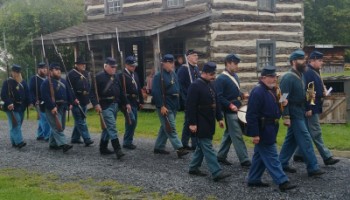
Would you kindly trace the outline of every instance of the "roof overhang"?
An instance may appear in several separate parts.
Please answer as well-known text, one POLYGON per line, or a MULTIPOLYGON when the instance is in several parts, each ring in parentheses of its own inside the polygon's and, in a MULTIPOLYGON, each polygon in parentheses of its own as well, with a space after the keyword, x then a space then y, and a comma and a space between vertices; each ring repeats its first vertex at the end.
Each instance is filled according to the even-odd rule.
MULTIPOLYGON (((66 44, 86 41, 88 36, 89 40, 104 40, 117 38, 116 29, 117 27, 119 38, 124 38, 145 37, 154 35, 177 27, 186 25, 209 17, 212 15, 211 10, 207 11, 176 13, 168 13, 166 12, 162 13, 124 17, 121 17, 115 20, 106 20, 108 19, 92 21, 87 21, 75 26, 70 27, 66 29, 57 31, 43 36, 44 44, 52 44, 52 40, 56 44, 66 44)), ((41 37, 39 37, 34 40, 34 44, 41 44, 41 37)))

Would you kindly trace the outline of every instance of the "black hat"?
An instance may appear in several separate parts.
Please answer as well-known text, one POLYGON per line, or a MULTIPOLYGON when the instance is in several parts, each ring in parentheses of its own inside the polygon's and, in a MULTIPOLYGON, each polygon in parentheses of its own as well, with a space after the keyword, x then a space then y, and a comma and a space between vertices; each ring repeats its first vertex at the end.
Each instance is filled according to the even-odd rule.
POLYGON ((126 56, 125 64, 129 65, 134 66, 136 67, 137 65, 137 61, 135 57, 133 56, 128 56, 127 58, 126 56))
POLYGON ((305 52, 299 49, 300 50, 297 50, 291 53, 290 58, 289 56, 289 61, 297 60, 300 59, 304 59, 305 57, 305 52))
POLYGON ((115 59, 111 57, 107 57, 105 61, 105 64, 107 64, 111 66, 117 66, 116 61, 115 59))
POLYGON ((262 69, 261 74, 261 76, 277 76, 276 71, 276 67, 271 65, 267 65, 262 69))
POLYGON ((12 71, 19 73, 21 70, 21 66, 17 64, 13 64, 11 68, 12 71))
POLYGON ((52 62, 49 67, 51 69, 49 70, 56 69, 61 70, 60 65, 58 62, 52 62))
POLYGON ((323 59, 323 54, 321 52, 317 51, 313 51, 312 53, 311 51, 311 55, 310 53, 309 59, 323 59))
POLYGON ((198 52, 192 49, 190 49, 186 52, 186 56, 188 56, 194 54, 198 54, 198 52))
POLYGON ((171 54, 165 54, 162 59, 162 62, 174 62, 175 60, 174 56, 171 54))
POLYGON ((37 64, 37 68, 42 68, 46 67, 46 63, 45 62, 41 62, 37 64))
POLYGON ((78 57, 74 64, 87 64, 87 63, 84 58, 80 56, 81 57, 78 57))
POLYGON ((239 63, 240 61, 240 57, 238 55, 234 54, 230 54, 225 57, 225 62, 232 62, 239 63))
POLYGON ((212 62, 208 62, 206 63, 205 63, 203 67, 202 72, 209 73, 215 72, 216 70, 216 63, 212 62))

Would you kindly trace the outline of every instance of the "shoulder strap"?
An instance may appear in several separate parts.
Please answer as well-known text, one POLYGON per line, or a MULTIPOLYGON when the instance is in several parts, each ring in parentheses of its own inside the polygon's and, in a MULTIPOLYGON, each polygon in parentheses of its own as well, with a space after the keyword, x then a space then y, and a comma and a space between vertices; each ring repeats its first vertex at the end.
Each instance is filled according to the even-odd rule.
POLYGON ((226 71, 223 71, 222 74, 227 76, 232 80, 239 90, 240 90, 240 87, 236 79, 226 71))

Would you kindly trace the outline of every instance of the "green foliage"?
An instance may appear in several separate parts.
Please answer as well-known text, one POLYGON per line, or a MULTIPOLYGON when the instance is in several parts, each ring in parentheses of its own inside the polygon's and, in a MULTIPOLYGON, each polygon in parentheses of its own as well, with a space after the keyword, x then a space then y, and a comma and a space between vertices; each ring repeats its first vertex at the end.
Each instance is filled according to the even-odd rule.
MULTIPOLYGON (((84 17, 84 0, 14 0, 9 1, 1 1, 0 4, 5 2, 0 9, 0 23, 1 41, 3 40, 2 32, 6 34, 7 51, 13 56, 13 62, 25 67, 30 66, 29 74, 33 74, 35 71, 34 56, 36 56, 38 61, 42 61, 41 54, 41 46, 32 46, 32 40, 39 37, 42 33, 44 35, 81 23, 84 17)), ((73 51, 68 46, 60 49, 65 57, 72 58, 73 51)), ((46 51, 50 60, 59 60, 54 55, 52 46, 51 49, 47 47, 46 51)), ((4 47, 3 42, 2 41, 0 47, 4 47)))
POLYGON ((313 44, 335 44, 342 45, 350 43, 350 35, 347 33, 350 28, 350 0, 338 0, 334 1, 324 0, 306 0, 304 4, 305 22, 305 41, 306 45, 313 44))

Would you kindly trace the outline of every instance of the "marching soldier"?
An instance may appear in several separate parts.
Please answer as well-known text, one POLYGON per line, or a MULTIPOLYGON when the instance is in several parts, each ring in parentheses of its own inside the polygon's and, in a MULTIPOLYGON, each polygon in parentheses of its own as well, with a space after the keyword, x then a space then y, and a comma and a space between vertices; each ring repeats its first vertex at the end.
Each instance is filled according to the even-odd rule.
POLYGON ((288 105, 286 105, 282 114, 284 120, 284 124, 289 127, 279 156, 284 172, 296 173, 296 169, 289 166, 289 161, 298 146, 303 154, 307 166, 308 176, 318 176, 326 173, 320 169, 312 144, 312 139, 305 122, 305 105, 306 95, 304 78, 303 73, 305 70, 305 53, 301 50, 296 50, 291 54, 289 60, 292 68, 281 78, 280 86, 282 93, 288 93, 288 105))
POLYGON ((75 102, 72 107, 72 112, 74 119, 74 127, 71 139, 71 143, 80 144, 85 143, 85 147, 90 145, 94 143, 91 139, 86 121, 87 105, 90 103, 89 94, 91 87, 89 76, 89 74, 86 70, 86 63, 80 56, 75 63, 75 68, 71 70, 68 74, 67 80, 71 82, 75 99, 75 102), (81 136, 84 141, 83 143, 80 139, 81 136))
MULTIPOLYGON (((290 183, 288 178, 284 172, 281 164, 278 158, 278 155, 276 141, 279 125, 278 121, 281 116, 280 106, 279 103, 280 97, 277 96, 277 75, 275 71, 275 66, 268 66, 263 67, 259 83, 253 89, 249 98, 246 118, 247 120, 247 134, 252 137, 252 140, 255 145, 253 158, 252 159, 252 165, 249 172, 248 179, 248 187, 268 187, 269 184, 262 182, 261 178, 266 168, 274 182, 278 185, 280 190, 283 191, 295 188, 297 186, 290 183)), ((284 100, 283 105, 288 104, 287 100, 284 100)))
POLYGON ((96 83, 92 85, 90 93, 90 99, 97 113, 101 113, 104 121, 107 127, 102 131, 100 143, 100 153, 103 155, 109 154, 113 154, 114 152, 109 150, 108 150, 107 146, 110 139, 117 157, 118 160, 126 154, 122 152, 118 137, 118 131, 116 125, 117 115, 118 109, 118 105, 122 96, 120 84, 117 76, 116 75, 116 60, 110 57, 106 58, 103 71, 99 72, 95 77, 96 83), (97 87, 98 97, 96 96, 95 91, 95 84, 97 87), (99 101, 96 100, 99 98, 99 101))
POLYGON ((231 144, 233 144, 238 158, 240 162, 242 167, 249 167, 251 163, 248 156, 247 149, 245 143, 243 139, 243 134, 238 120, 237 111, 241 105, 241 100, 247 98, 249 94, 242 93, 240 90, 240 84, 239 79, 237 75, 238 67, 240 60, 239 56, 234 54, 228 54, 225 59, 225 70, 220 74, 216 80, 215 84, 217 92, 218 98, 218 102, 221 106, 224 113, 226 127, 219 150, 217 156, 220 163, 227 165, 232 165, 232 163, 227 160, 227 155, 229 151, 231 144))
POLYGON ((139 78, 135 70, 137 66, 137 62, 134 56, 128 56, 125 61, 125 67, 123 71, 119 75, 119 79, 121 83, 122 91, 124 95, 126 108, 122 111, 125 117, 125 131, 123 144, 123 148, 132 150, 136 148, 136 145, 133 144, 133 140, 135 129, 137 125, 137 113, 138 109, 142 108, 144 102, 142 94, 140 85, 139 78))
POLYGON ((165 150, 167 139, 169 139, 173 147, 176 151, 179 158, 189 153, 189 152, 185 150, 181 142, 178 137, 175 125, 176 121, 176 114, 179 107, 179 84, 176 75, 174 71, 174 57, 170 54, 165 54, 162 59, 162 67, 161 71, 157 73, 154 77, 153 82, 152 94, 155 104, 160 121, 161 125, 155 145, 154 150, 154 154, 167 154, 171 153, 165 150))
POLYGON ((24 119, 24 112, 30 102, 29 95, 29 89, 27 83, 22 79, 21 70, 21 66, 14 64, 11 69, 11 77, 4 81, 2 87, 1 94, 1 98, 4 102, 3 108, 8 118, 10 134, 10 139, 13 147, 21 149, 23 147, 27 145, 23 140, 21 127, 24 119))
POLYGON ((44 81, 45 80, 48 73, 47 67, 45 63, 44 62, 40 62, 37 66, 37 74, 31 77, 29 86, 31 99, 31 103, 35 106, 39 115, 38 123, 37 136, 36 140, 42 140, 49 141, 50 127, 46 117, 44 103, 42 98, 40 89, 41 85, 44 81))
MULTIPOLYGON (((188 88, 192 82, 196 80, 200 76, 199 69, 197 65, 198 61, 198 53, 194 50, 188 50, 186 53, 187 61, 186 65, 183 65, 178 69, 177 74, 180 86, 180 90, 181 94, 180 97, 183 103, 186 104, 187 96, 188 92, 188 88)), ((188 120, 185 114, 185 118, 182 132, 182 136, 181 140, 183 145, 185 149, 190 150, 195 150, 196 146, 196 142, 195 138, 191 137, 191 134, 188 128, 188 120), (189 144, 189 140, 191 138, 192 145, 190 148, 189 144)), ((186 111, 186 108, 184 104, 184 108, 186 111)))
POLYGON ((212 62, 209 62, 204 65, 200 78, 195 81, 189 86, 186 105, 186 115, 188 116, 189 124, 189 129, 197 141, 197 147, 193 155, 189 168, 189 174, 199 176, 206 176, 206 173, 199 170, 204 156, 209 169, 215 182, 230 176, 232 174, 223 173, 219 163, 218 162, 215 151, 212 144, 213 135, 215 134, 215 121, 218 121, 221 128, 224 127, 223 117, 221 113, 220 107, 217 103, 217 98, 213 81, 215 80, 216 72, 216 64, 212 62))
POLYGON ((45 107, 45 111, 48 122, 50 126, 49 148, 55 150, 62 149, 65 153, 74 146, 67 144, 67 140, 64 134, 65 125, 66 121, 66 112, 68 108, 69 104, 72 104, 71 92, 65 80, 61 78, 61 69, 59 63, 52 62, 50 65, 49 77, 42 83, 41 88, 41 92, 45 107))
MULTIPOLYGON (((307 69, 304 73, 305 79, 305 91, 310 82, 314 82, 314 89, 316 93, 315 105, 311 105, 310 102, 306 102, 306 118, 308 129, 310 133, 314 143, 320 154, 323 160, 325 165, 333 165, 339 162, 339 159, 334 159, 331 152, 325 145, 322 138, 322 132, 321 127, 319 121, 319 116, 322 112, 323 99, 326 94, 326 89, 321 78, 320 74, 320 70, 322 66, 323 62, 323 54, 317 51, 313 51, 309 57, 309 63, 307 69)), ((302 153, 298 148, 294 155, 293 160, 296 161, 304 161, 302 153)))

